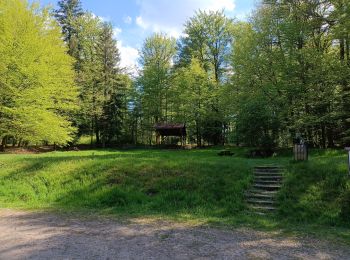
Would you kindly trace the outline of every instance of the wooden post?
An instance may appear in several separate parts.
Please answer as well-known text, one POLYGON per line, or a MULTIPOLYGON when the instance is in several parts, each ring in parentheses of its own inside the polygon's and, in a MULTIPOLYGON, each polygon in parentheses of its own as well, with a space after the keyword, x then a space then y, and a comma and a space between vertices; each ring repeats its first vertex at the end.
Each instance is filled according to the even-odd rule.
POLYGON ((345 150, 348 151, 348 175, 350 178, 350 147, 345 147, 345 150))
POLYGON ((306 145, 304 144, 295 144, 294 147, 294 160, 297 161, 307 161, 308 159, 308 150, 306 145))
POLYGON ((156 136, 156 145, 160 145, 160 139, 161 137, 159 133, 157 131, 156 136))

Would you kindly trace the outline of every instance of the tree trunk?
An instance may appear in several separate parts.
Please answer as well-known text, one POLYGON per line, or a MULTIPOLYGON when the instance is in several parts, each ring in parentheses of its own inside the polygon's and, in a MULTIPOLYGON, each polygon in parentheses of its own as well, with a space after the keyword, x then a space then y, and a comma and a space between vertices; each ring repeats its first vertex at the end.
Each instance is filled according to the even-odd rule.
POLYGON ((6 136, 2 138, 2 141, 0 147, 0 151, 3 152, 5 151, 6 144, 7 138, 6 136))
POLYGON ((97 145, 100 145, 100 132, 98 127, 96 126, 95 132, 96 142, 97 145))
POLYGON ((349 40, 349 36, 346 37, 345 46, 345 53, 348 67, 349 65, 350 67, 350 47, 349 40))
POLYGON ((333 130, 331 126, 327 129, 327 139, 328 143, 327 146, 328 148, 332 148, 334 147, 334 143, 333 130))
POLYGON ((93 143, 93 133, 94 129, 93 131, 94 127, 93 120, 91 117, 91 122, 90 137, 90 144, 92 147, 93 143))
POLYGON ((196 132, 197 146, 200 147, 202 146, 201 140, 202 138, 201 139, 200 127, 197 121, 196 122, 196 132))
POLYGON ((345 41, 344 39, 340 39, 340 60, 343 61, 345 60, 345 41))
POLYGON ((326 147, 326 131, 325 126, 326 125, 322 124, 321 129, 321 145, 324 150, 326 147))

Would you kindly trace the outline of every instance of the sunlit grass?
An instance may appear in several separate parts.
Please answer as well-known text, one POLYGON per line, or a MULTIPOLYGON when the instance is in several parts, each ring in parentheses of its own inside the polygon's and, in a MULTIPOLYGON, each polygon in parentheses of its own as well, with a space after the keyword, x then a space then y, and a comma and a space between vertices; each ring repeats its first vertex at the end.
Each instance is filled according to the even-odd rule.
MULTIPOLYGON (((246 226, 271 230, 281 229, 292 230, 312 225, 339 228, 339 236, 350 240, 350 234, 346 229, 350 221, 343 218, 348 209, 344 204, 349 193, 349 182, 347 176, 346 153, 342 151, 312 151, 309 163, 293 163, 291 153, 286 153, 282 156, 266 159, 247 159, 247 149, 239 148, 231 148, 236 155, 232 157, 223 157, 217 156, 219 149, 184 150, 96 150, 46 153, 33 155, 0 155, 0 207, 61 210, 70 211, 88 211, 100 214, 111 214, 116 216, 143 217, 162 217, 193 222, 230 226, 246 226), (250 186, 252 181, 252 168, 257 165, 269 165, 271 164, 284 166, 287 170, 284 186, 279 196, 279 212, 273 216, 257 216, 248 212, 245 204, 244 193, 250 186)), ((313 232, 310 228, 301 228, 313 232)))

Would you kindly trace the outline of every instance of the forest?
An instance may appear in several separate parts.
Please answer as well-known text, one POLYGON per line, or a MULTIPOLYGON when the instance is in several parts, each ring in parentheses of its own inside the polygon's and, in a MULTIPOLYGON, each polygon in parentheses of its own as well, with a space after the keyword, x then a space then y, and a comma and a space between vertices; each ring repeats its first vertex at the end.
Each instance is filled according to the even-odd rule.
MULTIPOLYGON (((245 22, 227 16, 224 11, 198 11, 184 23, 184 28, 181 38, 175 39, 162 32, 153 34, 146 39, 139 51, 139 64, 137 73, 132 73, 120 65, 120 52, 117 45, 118 40, 113 33, 113 25, 85 10, 79 0, 59 0, 56 8, 40 7, 39 3, 30 3, 25 0, 2 0, 0 4, 0 129, 1 147, 47 144, 64 147, 76 144, 82 136, 89 137, 90 143, 102 147, 111 147, 128 144, 137 145, 153 145, 156 141, 153 125, 161 123, 184 123, 187 129, 187 143, 199 146, 230 144, 271 149, 290 146, 296 137, 303 137, 311 147, 324 148, 350 146, 350 1, 344 0, 266 0, 259 3, 245 22)), ((167 141, 176 145, 180 140, 173 138, 167 141)))
POLYGON ((39 0, 0 0, 0 259, 295 259, 350 259, 350 0, 257 0, 253 8, 253 0, 131 0, 127 1, 39 0), (174 34, 166 28, 174 17, 181 33, 174 34), (159 16, 148 28, 140 26, 141 18, 146 25, 151 15, 159 16), (154 11, 144 16, 142 2, 154 11), (244 8, 250 12, 244 19, 239 15, 244 8), (230 11, 209 4, 232 7, 230 11), (124 61, 129 58, 134 63, 134 68, 124 61), (153 24, 163 25, 154 29, 153 24))

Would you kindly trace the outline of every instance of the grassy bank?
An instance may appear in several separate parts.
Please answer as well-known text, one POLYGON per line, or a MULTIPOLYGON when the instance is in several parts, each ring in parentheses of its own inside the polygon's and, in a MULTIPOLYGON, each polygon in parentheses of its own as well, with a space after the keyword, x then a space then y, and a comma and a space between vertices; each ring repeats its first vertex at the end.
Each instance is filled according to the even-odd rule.
POLYGON ((32 155, 16 155, 4 154, 0 155, 0 207, 40 209, 46 208, 64 210, 85 210, 101 213, 110 213, 114 215, 141 216, 155 216, 184 219, 209 223, 232 225, 241 225, 274 229, 283 227, 287 230, 307 229, 320 231, 319 226, 338 228, 343 237, 350 240, 349 223, 350 189, 347 175, 346 154, 342 151, 313 151, 308 163, 292 163, 290 153, 267 159, 249 159, 243 156, 247 152, 243 149, 234 149, 235 157, 217 157, 218 148, 186 151, 162 150, 130 150, 126 151, 110 150, 101 150, 62 152, 55 152, 32 155), (287 170, 285 184, 279 196, 280 207, 278 213, 273 217, 259 217, 247 213, 244 201, 244 192, 252 183, 252 168, 257 165, 268 165, 270 164, 285 166, 287 170))

